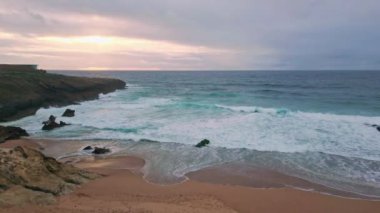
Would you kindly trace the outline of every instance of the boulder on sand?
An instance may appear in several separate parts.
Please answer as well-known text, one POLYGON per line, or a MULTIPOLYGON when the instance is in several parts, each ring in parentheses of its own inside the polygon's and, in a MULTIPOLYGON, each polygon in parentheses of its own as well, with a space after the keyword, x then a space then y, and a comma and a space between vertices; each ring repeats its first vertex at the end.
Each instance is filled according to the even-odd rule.
POLYGON ((56 128, 62 127, 68 125, 70 125, 62 121, 60 121, 59 125, 56 121, 56 117, 52 115, 51 115, 48 120, 43 122, 42 124, 45 125, 42 128, 42 130, 52 130, 56 128))
POLYGON ((196 145, 195 146, 195 147, 200 148, 207 146, 209 143, 210 145, 210 141, 207 139, 205 139, 203 140, 196 145))
POLYGON ((106 148, 103 148, 95 147, 93 152, 91 153, 96 154, 105 154, 110 152, 110 149, 106 148))
POLYGON ((1 143, 7 140, 18 139, 23 136, 29 136, 29 134, 23 129, 19 127, 7 126, 0 126, 0 143, 1 143))
POLYGON ((84 150, 90 150, 94 149, 90 146, 86 146, 86 147, 82 149, 84 150))
POLYGON ((70 109, 66 109, 64 113, 63 112, 62 117, 74 117, 75 115, 75 110, 70 109))

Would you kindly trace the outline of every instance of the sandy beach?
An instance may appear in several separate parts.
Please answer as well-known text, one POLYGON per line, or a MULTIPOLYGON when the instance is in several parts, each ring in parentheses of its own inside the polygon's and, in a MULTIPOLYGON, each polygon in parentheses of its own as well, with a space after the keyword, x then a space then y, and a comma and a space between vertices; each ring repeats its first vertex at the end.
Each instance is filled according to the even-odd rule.
MULTIPOLYGON (((144 165, 144 160, 138 158, 126 156, 127 157, 115 157, 96 159, 86 159, 75 164, 75 166, 103 175, 103 177, 80 186, 72 193, 59 197, 56 204, 45 206, 26 205, 1 209, 1 212, 127 212, 365 212, 372 213, 380 210, 380 201, 375 201, 345 198, 283 187, 271 188, 255 188, 247 186, 232 185, 222 179, 221 174, 217 174, 217 169, 190 174, 190 180, 180 184, 164 186, 148 183, 142 177, 139 171, 144 165), (220 181, 207 180, 207 177, 218 177, 220 181)), ((19 145, 29 146, 38 149, 45 149, 32 140, 13 140, 0 145, 1 148, 9 148, 19 145)), ((234 180, 235 183, 242 180, 234 180)), ((43 144, 49 143, 45 140, 43 144)), ((263 179, 262 182, 269 183, 263 179)), ((263 178, 267 175, 263 174, 263 178)))

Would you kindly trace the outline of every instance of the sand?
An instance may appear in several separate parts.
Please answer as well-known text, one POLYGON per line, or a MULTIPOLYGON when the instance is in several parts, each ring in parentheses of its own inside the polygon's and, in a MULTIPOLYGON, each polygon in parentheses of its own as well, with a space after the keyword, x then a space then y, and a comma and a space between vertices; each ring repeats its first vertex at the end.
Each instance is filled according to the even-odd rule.
MULTIPOLYGON (((230 185, 222 180, 218 183, 200 182, 209 180, 199 180, 206 175, 213 176, 212 169, 201 174, 193 174, 188 176, 198 177, 180 184, 164 186, 147 183, 142 177, 138 170, 145 164, 142 159, 131 157, 116 157, 103 159, 88 159, 75 164, 76 166, 105 175, 103 177, 85 184, 76 189, 73 193, 59 197, 57 203, 49 206, 37 206, 29 205, 0 209, 0 212, 89 212, 219 212, 281 212, 288 213, 303 212, 350 212, 355 213, 359 212, 368 213, 380 212, 380 201, 373 201, 361 199, 351 199, 294 189, 285 187, 261 189, 248 186, 230 185)), ((0 145, 0 147, 24 144, 25 141, 13 141, 0 145)), ((223 178, 218 173, 215 177, 223 178)), ((30 141, 26 143, 31 145, 30 141)))

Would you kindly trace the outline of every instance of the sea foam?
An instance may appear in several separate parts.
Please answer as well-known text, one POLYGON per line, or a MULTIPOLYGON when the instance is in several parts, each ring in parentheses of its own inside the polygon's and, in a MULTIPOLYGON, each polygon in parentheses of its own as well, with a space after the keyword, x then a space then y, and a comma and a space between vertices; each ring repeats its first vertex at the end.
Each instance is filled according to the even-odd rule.
POLYGON ((142 86, 135 85, 126 90, 101 96, 98 100, 84 102, 80 104, 59 108, 40 109, 36 114, 8 124, 23 127, 35 137, 103 141, 113 141, 117 154, 127 154, 142 157, 148 161, 143 170, 146 179, 152 182, 163 183, 171 183, 185 180, 186 173, 210 166, 231 162, 241 162, 263 167, 296 176, 331 187, 352 192, 380 196, 380 134, 376 129, 366 125, 380 123, 380 117, 296 111, 285 108, 274 108, 251 105, 233 105, 214 103, 210 101, 200 101, 173 95, 154 97, 142 86), (73 125, 49 132, 41 131, 41 123, 51 115, 61 115, 66 107, 77 110, 74 118, 57 118, 73 125), (206 138, 211 141, 211 148, 197 149, 193 145, 206 138), (158 141, 156 144, 145 140, 158 141))

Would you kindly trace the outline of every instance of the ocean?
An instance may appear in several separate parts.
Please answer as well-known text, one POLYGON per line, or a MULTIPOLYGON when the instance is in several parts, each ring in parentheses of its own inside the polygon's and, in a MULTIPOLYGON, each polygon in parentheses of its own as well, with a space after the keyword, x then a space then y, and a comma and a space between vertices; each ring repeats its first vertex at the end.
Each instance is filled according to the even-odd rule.
MULTIPOLYGON (((146 164, 143 169, 144 178, 151 182, 161 184, 175 183, 186 180, 186 173, 208 167, 231 163, 239 163, 272 170, 300 178, 338 190, 380 198, 380 131, 370 125, 380 124, 380 72, 368 71, 219 71, 174 72, 154 71, 123 72, 61 72, 70 75, 110 77, 124 79, 129 88, 105 95, 101 95, 99 99, 61 108, 40 109, 36 114, 8 124, 19 126, 26 129, 34 138, 45 138, 90 141, 96 145, 103 145, 111 148, 114 155, 132 155, 145 158, 146 164), (66 108, 76 109, 76 116, 72 118, 57 118, 73 125, 49 132, 41 131, 41 123, 51 115, 60 116, 66 108), (203 139, 208 139, 212 142, 209 147, 200 149, 193 146, 203 139)), ((81 150, 67 152, 63 149, 60 157, 89 155, 91 154, 81 150)))

